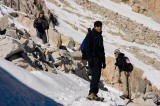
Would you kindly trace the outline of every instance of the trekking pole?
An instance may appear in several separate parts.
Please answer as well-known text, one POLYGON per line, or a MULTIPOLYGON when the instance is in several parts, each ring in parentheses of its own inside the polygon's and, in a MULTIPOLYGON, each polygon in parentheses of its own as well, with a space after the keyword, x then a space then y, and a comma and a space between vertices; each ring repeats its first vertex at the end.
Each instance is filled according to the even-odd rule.
POLYGON ((112 87, 113 85, 113 80, 115 73, 116 69, 116 65, 115 68, 112 74, 112 87))
MULTIPOLYGON (((121 92, 120 82, 118 80, 119 91, 118 94, 120 98, 120 90, 121 92)), ((116 71, 116 67, 115 65, 115 69, 116 71)))
POLYGON ((128 98, 130 96, 129 89, 130 91, 129 84, 129 77, 127 72, 126 77, 127 84, 127 88, 128 98))
POLYGON ((49 39, 48 28, 47 31, 48 42, 49 44, 49 39))
POLYGON ((119 85, 119 97, 120 95, 121 88, 120 87, 120 82, 119 85))

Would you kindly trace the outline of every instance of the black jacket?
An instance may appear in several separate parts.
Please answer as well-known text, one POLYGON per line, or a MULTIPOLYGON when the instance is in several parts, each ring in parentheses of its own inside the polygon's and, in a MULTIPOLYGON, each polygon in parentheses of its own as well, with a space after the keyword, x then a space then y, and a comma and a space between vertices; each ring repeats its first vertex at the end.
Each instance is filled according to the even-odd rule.
POLYGON ((105 61, 105 55, 103 42, 103 38, 101 34, 103 33, 101 32, 96 32, 93 28, 91 31, 91 28, 88 32, 88 34, 86 36, 85 41, 86 39, 85 44, 85 48, 84 48, 86 52, 87 60, 90 60, 94 57, 102 57, 103 61, 105 61))
POLYGON ((120 71, 124 70, 124 63, 125 59, 124 61, 125 56, 124 53, 120 53, 116 59, 116 61, 115 65, 118 66, 118 67, 120 71))
POLYGON ((49 24, 45 17, 41 18, 39 17, 34 20, 34 25, 33 23, 34 29, 35 27, 38 31, 39 32, 44 33, 46 29, 49 29, 49 24))

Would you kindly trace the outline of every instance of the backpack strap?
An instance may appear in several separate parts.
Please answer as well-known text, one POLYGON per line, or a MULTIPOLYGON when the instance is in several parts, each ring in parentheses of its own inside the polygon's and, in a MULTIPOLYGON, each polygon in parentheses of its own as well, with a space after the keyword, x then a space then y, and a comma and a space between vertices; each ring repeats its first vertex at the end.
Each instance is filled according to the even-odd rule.
POLYGON ((92 30, 90 29, 92 28, 88 28, 88 32, 87 37, 89 34, 89 37, 90 35, 93 43, 94 44, 90 46, 93 46, 93 55, 95 52, 95 42, 94 41, 95 37, 94 39, 95 36, 92 30))

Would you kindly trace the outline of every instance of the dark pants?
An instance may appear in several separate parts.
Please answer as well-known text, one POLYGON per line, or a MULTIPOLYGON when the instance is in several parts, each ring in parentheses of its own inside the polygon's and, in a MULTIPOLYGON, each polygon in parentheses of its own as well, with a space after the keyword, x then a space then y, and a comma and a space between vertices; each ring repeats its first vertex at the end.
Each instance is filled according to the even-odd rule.
POLYGON ((91 72, 92 78, 90 84, 90 89, 89 93, 93 93, 97 94, 99 90, 98 84, 99 84, 101 73, 102 63, 102 59, 99 57, 94 57, 92 61, 91 59, 92 62, 91 65, 89 61, 89 65, 91 72))
POLYGON ((41 32, 37 31, 37 37, 41 39, 42 39, 42 40, 44 44, 47 43, 47 38, 45 30, 44 32, 41 32))

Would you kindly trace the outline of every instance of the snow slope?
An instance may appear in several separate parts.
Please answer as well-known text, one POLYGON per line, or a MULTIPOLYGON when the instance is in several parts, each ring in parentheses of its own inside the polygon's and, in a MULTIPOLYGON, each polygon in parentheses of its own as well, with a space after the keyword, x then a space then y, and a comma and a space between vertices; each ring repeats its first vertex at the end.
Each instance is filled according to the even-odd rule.
POLYGON ((99 95, 105 97, 105 101, 103 102, 90 101, 86 99, 86 97, 88 93, 89 86, 89 82, 86 81, 73 74, 66 74, 62 72, 58 72, 58 74, 49 73, 41 71, 36 71, 28 72, 28 71, 18 67, 12 63, 7 61, 3 59, 0 59, 0 96, 0 106, 36 106, 67 106, 116 106, 121 104, 122 106, 123 102, 124 101, 121 101, 116 93, 117 91, 111 88, 112 89, 110 90, 114 92, 110 92, 100 90, 100 91, 99 95))
MULTIPOLYGON (((45 2, 48 8, 56 14, 59 18, 60 26, 56 28, 61 33, 65 35, 73 37, 74 40, 80 43, 81 43, 84 38, 86 34, 82 31, 82 29, 87 31, 87 28, 92 27, 93 27, 93 22, 97 20, 99 20, 103 21, 104 19, 101 15, 92 13, 91 11, 85 9, 81 6, 75 3, 74 0, 67 0, 71 7, 66 7, 63 3, 59 2, 61 6, 62 7, 59 7, 50 2, 52 0, 45 0, 45 2), (76 26, 79 30, 75 30, 72 26, 72 25, 76 26), (69 10, 71 11, 65 11, 65 9, 69 10), (89 20, 88 21, 88 17, 92 19, 89 20), (73 25, 68 24, 68 22, 72 24, 73 25)), ((143 52, 148 56, 153 57, 158 60, 160 60, 160 56, 159 47, 155 47, 143 45, 126 41, 117 36, 114 36, 107 32, 108 30, 112 30, 116 31, 118 29, 109 27, 110 26, 103 25, 103 29, 104 43, 106 56, 109 56, 114 57, 113 53, 116 48, 121 48, 121 46, 128 46, 139 48, 141 52, 143 52)), ((151 28, 156 30, 160 30, 160 24, 159 24, 155 22, 151 19, 145 16, 134 12, 127 6, 123 4, 119 4, 112 2, 109 0, 90 0, 106 8, 116 12, 130 18, 131 19, 143 24, 151 28)), ((143 77, 147 77, 147 79, 151 81, 152 84, 158 88, 160 88, 160 79, 159 74, 160 76, 160 71, 151 66, 145 64, 133 56, 135 55, 125 51, 130 48, 126 48, 126 50, 122 49, 120 50, 123 52, 128 56, 133 64, 137 67, 144 71, 143 77)))
MULTIPOLYGON (((29 72, 16 66, 13 64, 0 58, 0 106, 12 105, 13 106, 35 105, 40 106, 52 106, 56 105, 61 106, 61 105, 70 106, 112 106, 121 105, 124 103, 118 97, 119 91, 112 89, 114 88, 106 87, 113 92, 108 92, 100 90, 99 96, 105 96, 105 101, 104 103, 86 100, 86 95, 88 94, 89 86, 89 82, 82 79, 73 74, 66 74, 59 71, 57 75, 55 74, 37 71, 29 72)), ((81 30, 85 30, 89 27, 93 27, 93 22, 97 20, 103 21, 103 17, 98 14, 94 14, 90 11, 85 9, 74 2, 74 0, 67 0, 68 3, 71 4, 71 7, 66 7, 59 1, 61 7, 56 6, 47 0, 45 0, 47 7, 56 13, 61 26, 56 27, 60 33, 69 36, 73 37, 74 40, 80 43, 84 39, 85 33, 81 30), (74 29, 72 25, 77 26, 78 30, 74 29), (71 12, 63 10, 64 8, 70 10, 71 12), (87 20, 89 16, 90 20, 87 20)), ((123 40, 119 37, 116 37, 107 32, 108 29, 117 30, 109 27, 105 25, 103 27, 104 44, 106 52, 106 56, 112 56, 113 58, 113 53, 114 49, 118 48, 122 45, 126 45, 135 47, 139 48, 143 51, 153 52, 153 54, 145 53, 149 55, 160 59, 160 55, 159 48, 128 42, 123 40)), ((144 16, 143 20, 147 21, 140 21, 142 17, 138 14, 128 10, 126 5, 122 5, 116 4, 108 0, 92 0, 95 2, 108 8, 120 13, 120 14, 125 15, 138 22, 142 22, 145 25, 149 27, 154 29, 159 30, 159 24, 155 23, 148 18, 144 16)), ((134 65, 144 71, 144 77, 148 78, 154 86, 160 88, 160 77, 159 79, 160 72, 159 70, 155 70, 154 67, 145 64, 139 60, 134 57, 134 54, 129 53, 124 50, 122 50, 131 60, 134 65)), ((0 18, 4 14, 8 14, 9 9, 1 5, 1 11, 0 18)), ((22 24, 17 23, 15 19, 10 18, 10 23, 15 23, 17 28, 25 28, 22 24)))
POLYGON ((145 16, 132 11, 132 8, 125 4, 121 3, 122 4, 115 3, 110 0, 88 0, 94 2, 100 5, 101 6, 102 6, 106 8, 115 12, 119 12, 118 13, 131 19, 132 20, 134 20, 139 23, 143 24, 143 25, 148 27, 154 30, 156 30, 160 31, 160 24, 159 24, 151 19, 152 18, 148 17, 145 16))

